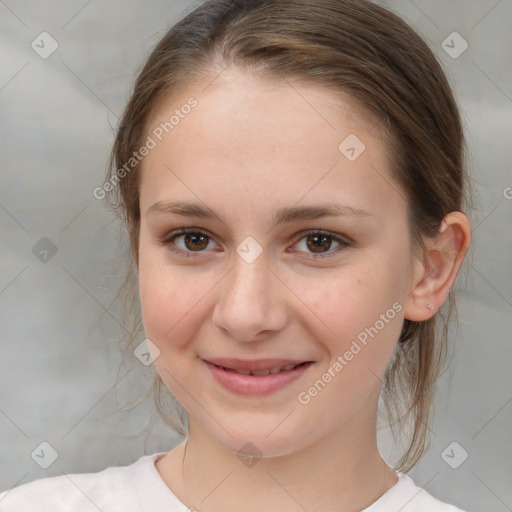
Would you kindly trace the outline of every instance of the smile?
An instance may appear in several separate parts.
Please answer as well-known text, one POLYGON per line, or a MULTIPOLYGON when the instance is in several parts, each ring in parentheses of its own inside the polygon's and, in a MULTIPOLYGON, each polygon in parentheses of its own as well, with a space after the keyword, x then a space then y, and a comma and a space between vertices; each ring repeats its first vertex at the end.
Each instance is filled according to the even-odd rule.
POLYGON ((203 361, 215 383, 219 384, 224 390, 241 395, 249 395, 258 396, 267 395, 285 387, 302 376, 314 363, 313 361, 297 361, 270 359, 252 361, 246 360, 223 359, 203 360, 203 361))
POLYGON ((292 370, 300 366, 309 363, 307 362, 296 364, 289 364, 281 367, 277 366, 268 369, 260 370, 250 370, 227 368, 222 366, 216 365, 215 366, 228 372, 235 372, 243 375, 262 376, 277 374, 283 372, 292 370))

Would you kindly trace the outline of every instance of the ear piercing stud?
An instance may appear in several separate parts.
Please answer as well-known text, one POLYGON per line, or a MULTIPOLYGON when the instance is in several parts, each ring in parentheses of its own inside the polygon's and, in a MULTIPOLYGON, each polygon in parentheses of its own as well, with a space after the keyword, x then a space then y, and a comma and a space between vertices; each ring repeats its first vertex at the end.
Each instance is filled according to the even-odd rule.
POLYGON ((427 309, 432 310, 433 308, 432 304, 427 304, 427 309))

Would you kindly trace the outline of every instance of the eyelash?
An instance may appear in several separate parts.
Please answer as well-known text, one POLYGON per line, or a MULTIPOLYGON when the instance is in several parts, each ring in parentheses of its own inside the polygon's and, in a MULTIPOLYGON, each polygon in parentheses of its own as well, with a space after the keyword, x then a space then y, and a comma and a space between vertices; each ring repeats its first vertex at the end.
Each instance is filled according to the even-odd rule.
MULTIPOLYGON (((334 233, 321 230, 309 230, 300 233, 294 244, 311 235, 323 235, 333 239, 335 241, 340 243, 340 246, 326 253, 322 253, 318 255, 310 254, 311 259, 319 259, 331 257, 347 247, 351 246, 351 242, 345 238, 343 238, 334 233)), ((167 246, 170 251, 184 257, 199 257, 194 254, 195 251, 184 251, 180 249, 176 249, 172 244, 175 239, 184 234, 201 234, 206 236, 211 240, 213 239, 208 233, 200 229, 194 228, 185 228, 183 229, 173 231, 159 240, 161 244, 167 246)), ((204 251, 197 251, 197 253, 206 252, 204 251)))

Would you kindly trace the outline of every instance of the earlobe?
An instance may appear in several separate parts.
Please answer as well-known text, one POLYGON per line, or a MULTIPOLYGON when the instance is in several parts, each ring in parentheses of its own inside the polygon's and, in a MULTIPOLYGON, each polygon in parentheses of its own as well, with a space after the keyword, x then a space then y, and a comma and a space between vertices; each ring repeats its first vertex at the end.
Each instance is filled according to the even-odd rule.
POLYGON ((424 238, 427 251, 422 261, 417 260, 413 276, 412 289, 405 301, 404 315, 406 319, 414 321, 424 321, 430 319, 443 305, 456 278, 470 245, 471 237, 471 228, 467 218, 462 212, 452 212, 447 214, 441 223, 438 235, 433 238, 424 238))

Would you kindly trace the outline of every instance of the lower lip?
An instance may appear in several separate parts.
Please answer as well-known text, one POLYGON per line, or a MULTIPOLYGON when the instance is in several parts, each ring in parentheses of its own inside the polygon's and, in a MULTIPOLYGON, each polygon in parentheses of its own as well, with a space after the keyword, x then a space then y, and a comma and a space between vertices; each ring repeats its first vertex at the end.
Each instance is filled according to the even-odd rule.
POLYGON ((287 371, 282 371, 276 374, 271 374, 263 376, 247 375, 242 374, 232 371, 228 371, 218 367, 211 363, 204 361, 216 381, 228 390, 238 394, 260 396, 269 394, 277 390, 282 388, 300 377, 313 363, 310 362, 287 371))

